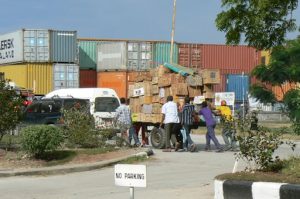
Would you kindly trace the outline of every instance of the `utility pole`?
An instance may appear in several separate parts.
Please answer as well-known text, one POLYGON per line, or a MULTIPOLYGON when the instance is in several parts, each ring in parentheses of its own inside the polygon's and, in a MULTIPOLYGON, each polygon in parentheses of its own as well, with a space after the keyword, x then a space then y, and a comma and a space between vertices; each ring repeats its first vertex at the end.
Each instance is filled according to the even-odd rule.
POLYGON ((173 46, 174 42, 175 26, 176 10, 176 0, 173 0, 173 10, 172 25, 171 40, 170 55, 170 62, 172 65, 173 61, 173 46))

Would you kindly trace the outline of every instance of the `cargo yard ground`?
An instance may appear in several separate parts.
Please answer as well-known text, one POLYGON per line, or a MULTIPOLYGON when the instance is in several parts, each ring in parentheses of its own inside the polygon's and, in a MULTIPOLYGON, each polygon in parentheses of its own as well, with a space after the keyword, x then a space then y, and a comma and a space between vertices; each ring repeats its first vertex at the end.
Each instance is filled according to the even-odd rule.
MULTIPOLYGON (((135 198, 153 199, 154 195, 156 199, 163 199, 167 198, 180 199, 184 198, 188 199, 193 198, 210 199, 214 197, 214 177, 223 173, 230 173, 234 165, 234 152, 228 152, 223 153, 205 152, 203 151, 205 139, 204 135, 192 135, 192 138, 200 149, 200 151, 196 153, 183 152, 183 153, 178 152, 164 153, 160 150, 154 149, 154 155, 150 160, 143 163, 147 166, 147 188, 135 188, 135 198)), ((27 177, 23 176, 0 179, 0 184, 1 198, 6 199, 14 199, 21 198, 25 199, 34 198, 62 198, 69 199, 90 198, 88 199, 105 198, 116 199, 129 197, 129 187, 118 187, 114 185, 114 167, 109 167, 98 170, 78 173, 50 176, 41 176, 27 177)), ((299 147, 293 152, 286 146, 281 146, 276 154, 282 158, 300 154, 299 147)), ((245 164, 241 162, 238 165, 238 170, 242 170, 245 164)), ((223 143, 219 135, 218 139, 223 143)))

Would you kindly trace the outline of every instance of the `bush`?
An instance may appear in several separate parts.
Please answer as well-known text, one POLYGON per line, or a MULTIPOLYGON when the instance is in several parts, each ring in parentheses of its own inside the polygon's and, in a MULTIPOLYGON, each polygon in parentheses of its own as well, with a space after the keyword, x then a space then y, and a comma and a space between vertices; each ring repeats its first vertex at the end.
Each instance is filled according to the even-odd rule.
POLYGON ((32 155, 37 158, 42 158, 45 156, 46 152, 52 152, 56 150, 64 140, 63 137, 62 131, 57 127, 45 125, 36 125, 32 126, 29 126, 21 130, 21 144, 23 149, 31 155, 32 155))
POLYGON ((277 132, 267 128, 259 127, 255 130, 251 130, 251 119, 248 115, 244 122, 239 122, 240 128, 240 132, 237 138, 240 148, 240 152, 236 154, 236 159, 243 159, 247 161, 249 167, 246 168, 246 170, 254 170, 256 169, 264 171, 271 171, 278 170, 282 166, 280 158, 277 156, 273 156, 276 149, 278 149, 280 145, 284 144, 288 144, 293 151, 296 145, 290 141, 282 141, 282 134, 284 133, 282 130, 277 132), (255 164, 255 169, 251 168, 251 164, 253 161, 255 164))
POLYGON ((63 113, 64 128, 63 133, 64 131, 64 136, 66 137, 68 146, 71 147, 87 147, 89 148, 101 146, 102 142, 99 135, 100 133, 95 128, 95 124, 93 116, 89 113, 88 107, 84 108, 78 109, 75 107, 68 110, 64 110, 63 113))

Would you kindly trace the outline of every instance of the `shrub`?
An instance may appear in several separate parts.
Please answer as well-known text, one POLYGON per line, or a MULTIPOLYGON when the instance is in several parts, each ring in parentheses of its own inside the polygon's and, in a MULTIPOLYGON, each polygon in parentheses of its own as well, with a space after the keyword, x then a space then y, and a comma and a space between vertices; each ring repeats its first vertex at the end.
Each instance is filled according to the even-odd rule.
POLYGON ((72 108, 68 110, 64 110, 63 113, 64 129, 63 127, 64 136, 66 137, 68 146, 71 147, 97 147, 101 145, 102 143, 100 138, 99 133, 100 132, 95 129, 95 124, 93 116, 89 114, 88 107, 79 109, 75 107, 72 108))
POLYGON ((33 126, 29 126, 21 130, 21 144, 23 149, 31 155, 32 155, 37 158, 43 158, 47 151, 48 152, 52 152, 56 150, 64 140, 62 132, 58 127, 45 125, 35 125, 33 126))
POLYGON ((257 130, 250 130, 249 122, 251 123, 249 116, 247 116, 244 122, 241 122, 240 134, 237 137, 238 142, 239 140, 240 152, 236 154, 236 159, 243 159, 247 161, 250 167, 247 167, 246 170, 255 170, 251 167, 251 163, 254 162, 256 167, 255 169, 266 171, 271 171, 278 170, 281 166, 281 161, 279 156, 273 156, 276 149, 278 149, 280 145, 284 144, 288 144, 293 151, 296 145, 290 141, 283 142, 281 138, 283 131, 279 131, 275 132, 268 128, 258 127, 257 130))

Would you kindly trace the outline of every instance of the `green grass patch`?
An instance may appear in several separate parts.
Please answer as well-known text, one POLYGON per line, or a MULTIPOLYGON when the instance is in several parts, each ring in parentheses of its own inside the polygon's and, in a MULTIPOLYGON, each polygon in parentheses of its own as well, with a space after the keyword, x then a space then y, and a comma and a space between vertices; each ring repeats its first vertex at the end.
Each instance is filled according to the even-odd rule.
POLYGON ((296 184, 300 184, 300 157, 293 157, 291 158, 283 161, 282 164, 282 169, 277 172, 262 172, 258 171, 254 172, 243 172, 231 173, 227 173, 217 176, 216 175, 216 179, 223 180, 233 180, 250 181, 271 182, 287 183, 296 184))
POLYGON ((42 160, 45 160, 45 166, 51 166, 62 165, 71 161, 72 160, 78 155, 76 151, 63 150, 61 151, 57 151, 46 153, 44 157, 42 157, 42 160))

